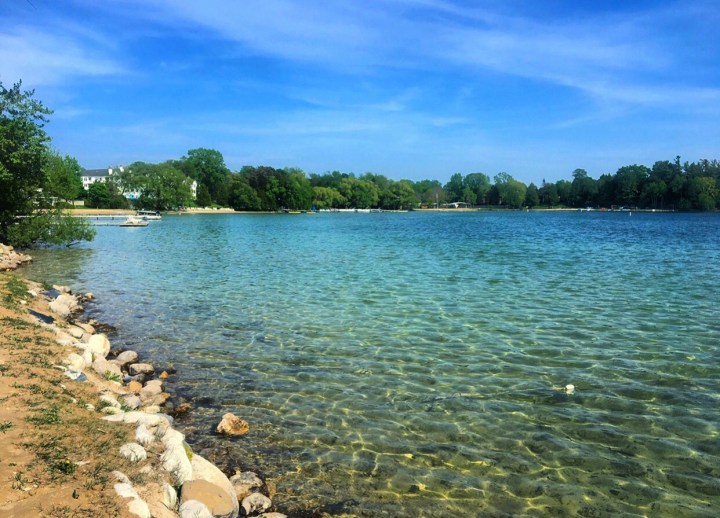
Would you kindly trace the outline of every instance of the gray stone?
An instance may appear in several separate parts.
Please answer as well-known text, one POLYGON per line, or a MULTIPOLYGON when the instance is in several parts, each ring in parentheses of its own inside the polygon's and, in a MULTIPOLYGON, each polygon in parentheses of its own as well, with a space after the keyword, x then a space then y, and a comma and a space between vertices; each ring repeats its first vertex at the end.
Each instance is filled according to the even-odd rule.
POLYGON ((125 395, 121 398, 124 405, 131 409, 131 410, 135 410, 139 408, 142 404, 141 399, 137 396, 133 394, 128 394, 130 395, 125 395))
POLYGON ((133 364, 137 362, 138 356, 137 352, 130 350, 121 353, 114 359, 121 367, 125 367, 126 365, 133 364))
POLYGON ((263 486, 263 482, 254 472, 243 472, 232 476, 229 480, 234 488, 238 501, 241 501, 255 490, 260 488, 263 486))
POLYGON ((242 500, 242 504, 241 504, 247 515, 258 512, 263 512, 271 507, 272 503, 270 499, 266 496, 259 493, 253 493, 242 500))
POLYGON ((147 363, 135 363, 129 365, 128 370, 130 375, 132 376, 140 374, 151 374, 155 371, 152 365, 147 363))

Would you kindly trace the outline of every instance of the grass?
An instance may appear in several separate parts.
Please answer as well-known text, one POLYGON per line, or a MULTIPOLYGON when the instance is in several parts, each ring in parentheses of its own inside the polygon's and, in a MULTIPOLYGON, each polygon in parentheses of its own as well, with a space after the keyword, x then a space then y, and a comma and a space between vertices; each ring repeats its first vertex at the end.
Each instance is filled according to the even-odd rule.
POLYGON ((9 421, 4 421, 6 422, 0 422, 0 432, 5 433, 11 428, 13 427, 13 423, 9 421))
POLYGON ((3 305, 8 308, 17 308, 21 301, 27 300, 29 296, 26 284, 16 277, 11 275, 12 276, 7 276, 5 284, 5 294, 3 297, 3 305))
POLYGON ((117 382, 121 382, 122 379, 120 375, 116 373, 114 373, 108 370, 109 371, 105 371, 104 376, 105 379, 111 381, 117 382))

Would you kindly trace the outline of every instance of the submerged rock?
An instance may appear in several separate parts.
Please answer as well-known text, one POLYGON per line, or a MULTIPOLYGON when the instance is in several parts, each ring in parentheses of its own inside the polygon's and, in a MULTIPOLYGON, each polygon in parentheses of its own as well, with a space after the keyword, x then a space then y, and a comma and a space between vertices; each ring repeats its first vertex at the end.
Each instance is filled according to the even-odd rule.
POLYGON ((226 413, 218 425, 216 429, 217 432, 225 435, 237 436, 246 435, 249 431, 249 424, 245 421, 231 413, 226 413))
POLYGON ((234 475, 229 479, 235 491, 238 501, 241 501, 248 496, 255 490, 260 488, 263 486, 263 482, 254 472, 243 472, 234 475))
POLYGON ((253 493, 242 500, 242 508, 245 510, 246 516, 257 512, 263 512, 271 507, 272 507, 272 501, 266 496, 259 493, 253 493))

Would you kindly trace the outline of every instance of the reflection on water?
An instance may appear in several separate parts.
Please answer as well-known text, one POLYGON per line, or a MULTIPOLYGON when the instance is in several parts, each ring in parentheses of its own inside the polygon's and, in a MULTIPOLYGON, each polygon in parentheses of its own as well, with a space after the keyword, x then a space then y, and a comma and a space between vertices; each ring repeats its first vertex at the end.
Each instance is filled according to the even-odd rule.
POLYGON ((194 448, 229 464, 263 473, 277 484, 276 502, 290 514, 309 509, 366 516, 715 516, 720 505, 720 446, 718 400, 720 326, 714 305, 720 298, 720 219, 717 215, 619 214, 412 214, 169 217, 144 229, 102 228, 91 248, 39 255, 29 273, 98 294, 92 312, 120 329, 113 345, 132 347, 178 370, 177 399, 191 399, 195 408, 180 424, 194 448), (248 419, 252 432, 239 441, 216 437, 212 429, 227 410, 248 419), (571 395, 560 389, 570 382, 577 388, 571 395))

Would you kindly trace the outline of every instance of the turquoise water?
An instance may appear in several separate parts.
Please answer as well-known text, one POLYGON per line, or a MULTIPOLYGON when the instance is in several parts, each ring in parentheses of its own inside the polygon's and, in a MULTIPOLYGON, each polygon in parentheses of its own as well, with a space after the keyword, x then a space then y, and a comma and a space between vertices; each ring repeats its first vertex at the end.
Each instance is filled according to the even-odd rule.
POLYGON ((28 275, 96 293, 90 314, 119 328, 112 345, 134 348, 161 365, 178 369, 169 386, 178 401, 189 400, 195 409, 178 423, 194 447, 222 464, 258 471, 277 484, 275 502, 286 514, 311 516, 316 512, 394 517, 495 516, 717 516, 720 511, 720 251, 720 214, 516 213, 357 214, 169 216, 144 228, 100 227, 95 241, 78 249, 38 252, 28 275), (251 433, 240 440, 216 437, 212 429, 228 410, 250 421, 251 433), (574 395, 558 390, 571 382, 576 387, 574 395))

